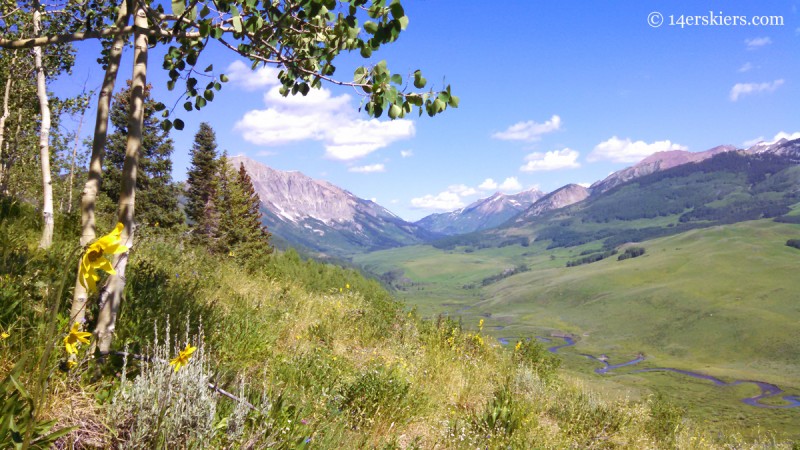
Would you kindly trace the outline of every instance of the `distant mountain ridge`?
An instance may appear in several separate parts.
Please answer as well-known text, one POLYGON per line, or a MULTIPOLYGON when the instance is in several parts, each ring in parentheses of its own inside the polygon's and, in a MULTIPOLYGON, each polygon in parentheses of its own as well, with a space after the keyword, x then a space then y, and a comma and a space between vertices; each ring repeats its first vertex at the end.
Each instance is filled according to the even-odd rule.
POLYGON ((542 197, 516 218, 517 222, 544 214, 546 212, 566 207, 584 200, 590 195, 590 191, 585 187, 575 184, 569 184, 542 197))
POLYGON ((229 157, 229 163, 236 168, 243 164, 251 179, 262 204, 263 221, 272 234, 294 246, 298 246, 326 256, 345 257, 352 254, 420 243, 435 238, 437 235, 404 220, 374 202, 359 197, 326 181, 315 180, 297 171, 285 172, 274 169, 244 156, 229 157))
POLYGON ((506 194, 498 192, 487 198, 480 199, 465 207, 448 213, 431 214, 419 220, 415 224, 432 232, 450 235, 463 234, 495 227, 514 217, 534 203, 545 194, 536 188, 514 194, 506 194))

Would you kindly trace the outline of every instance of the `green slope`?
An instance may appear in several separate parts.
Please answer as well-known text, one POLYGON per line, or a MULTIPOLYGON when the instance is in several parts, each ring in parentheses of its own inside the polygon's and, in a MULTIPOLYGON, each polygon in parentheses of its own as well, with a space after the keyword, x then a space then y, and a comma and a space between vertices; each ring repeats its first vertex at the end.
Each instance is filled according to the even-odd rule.
POLYGON ((672 373, 631 374, 626 368, 602 377, 591 372, 599 365, 578 354, 607 354, 614 364, 631 359, 641 352, 648 358, 637 367, 669 367, 702 372, 730 381, 740 378, 775 383, 791 394, 800 394, 800 251, 785 245, 787 239, 800 237, 800 225, 761 220, 695 230, 644 242, 646 253, 641 257, 620 261, 613 257, 591 264, 565 268, 566 261, 576 259, 584 250, 600 248, 598 241, 573 248, 545 249, 546 242, 538 242, 528 247, 512 246, 464 252, 464 247, 446 251, 423 247, 401 249, 364 255, 356 261, 370 268, 402 270, 409 288, 401 294, 423 312, 457 314, 468 322, 485 316, 487 327, 498 337, 510 338, 564 332, 577 336, 577 346, 562 350, 567 366, 583 374, 593 383, 617 382, 639 393, 655 390, 664 393, 684 405, 695 417, 726 422, 740 420, 745 429, 760 425, 786 430, 799 429, 800 411, 759 409, 743 404, 741 398, 758 394, 752 384, 720 389, 707 382, 672 373), (482 287, 480 282, 490 273, 499 273, 504 267, 524 263, 533 269, 482 287), (477 300, 467 308, 470 299, 477 300))

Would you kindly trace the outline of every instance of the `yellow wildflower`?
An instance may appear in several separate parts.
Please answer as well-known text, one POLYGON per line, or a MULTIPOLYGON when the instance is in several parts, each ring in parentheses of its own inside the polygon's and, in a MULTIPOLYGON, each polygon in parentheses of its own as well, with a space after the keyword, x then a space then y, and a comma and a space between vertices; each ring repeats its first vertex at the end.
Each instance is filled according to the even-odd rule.
POLYGON ((94 270, 102 270, 112 275, 116 273, 109 260, 104 255, 120 254, 128 250, 127 246, 123 245, 120 234, 125 226, 121 223, 117 223, 116 228, 89 246, 82 257, 78 278, 81 284, 90 292, 96 291, 96 284, 100 277, 94 270))
POLYGON ((196 347, 194 347, 189 344, 187 344, 185 349, 180 351, 179 355, 170 361, 170 365, 174 365, 174 369, 176 373, 182 366, 187 365, 190 358, 196 349, 196 347))
POLYGON ((66 363, 67 367, 67 370, 70 370, 78 365, 77 361, 72 360, 68 360, 66 363))
POLYGON ((479 331, 482 331, 484 323, 484 319, 480 319, 479 324, 479 331))
POLYGON ((350 286, 348 282, 345 286, 347 288, 345 289, 350 289, 350 286))
POLYGON ((64 337, 63 341, 68 354, 77 354, 77 344, 81 343, 90 344, 88 339, 91 335, 91 333, 79 331, 79 325, 76 321, 72 326, 72 327, 68 335, 64 337))
POLYGON ((5 331, 4 330, 1 334, 0 332, 0 339, 4 340, 11 336, 10 335, 10 334, 5 331))
POLYGON ((515 351, 519 351, 522 345, 522 341, 518 341, 515 347, 515 351))

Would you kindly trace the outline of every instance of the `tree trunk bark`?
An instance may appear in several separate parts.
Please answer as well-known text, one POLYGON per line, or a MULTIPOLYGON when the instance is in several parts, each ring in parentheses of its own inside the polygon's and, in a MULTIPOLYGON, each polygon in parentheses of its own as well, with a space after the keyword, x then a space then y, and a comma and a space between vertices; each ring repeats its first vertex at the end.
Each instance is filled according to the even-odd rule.
POLYGON ((113 263, 117 274, 109 277, 106 288, 101 295, 98 323, 95 331, 101 355, 109 352, 114 331, 116 319, 122 299, 122 295, 125 285, 125 274, 129 253, 133 245, 134 235, 134 218, 135 192, 138 164, 138 158, 141 146, 144 112, 144 104, 147 64, 148 35, 142 32, 147 29, 148 24, 144 9, 137 5, 134 22, 135 36, 134 62, 131 86, 129 120, 126 153, 123 165, 120 196, 118 207, 118 219, 124 226, 121 236, 122 242, 129 248, 126 252, 115 256, 113 263))
MULTIPOLYGON (((16 60, 16 52, 14 52, 9 67, 9 72, 6 80, 3 101, 3 112, 0 118, 0 187, 4 186, 5 172, 5 165, 2 158, 5 134, 5 123, 10 114, 9 105, 10 92, 12 84, 12 72, 14 64, 16 60)), ((0 189, 0 193, 2 193, 2 189, 0 189)))
MULTIPOLYGON (((102 178, 102 166, 107 136, 110 105, 126 38, 120 35, 116 37, 110 49, 105 76, 98 100, 93 142, 88 177, 81 198, 81 231, 80 245, 85 246, 96 238, 95 211, 97 196, 102 178)), ((86 289, 76 279, 70 315, 70 327, 75 321, 83 325, 88 295, 86 289)), ((117 27, 125 26, 129 23, 131 9, 128 4, 128 0, 122 0, 120 4, 116 22, 117 27)), ((80 270, 80 260, 76 269, 80 270)))
MULTIPOLYGON (((53 208, 53 193, 50 166, 49 140, 51 124, 51 116, 46 88, 46 76, 42 61, 42 47, 35 47, 33 51, 37 82, 37 96, 39 101, 41 113, 41 121, 39 137, 39 143, 43 191, 42 215, 44 224, 39 247, 45 249, 51 247, 54 227, 53 208)), ((41 14, 39 10, 40 5, 38 1, 34 3, 33 24, 34 35, 38 36, 41 32, 41 14)))

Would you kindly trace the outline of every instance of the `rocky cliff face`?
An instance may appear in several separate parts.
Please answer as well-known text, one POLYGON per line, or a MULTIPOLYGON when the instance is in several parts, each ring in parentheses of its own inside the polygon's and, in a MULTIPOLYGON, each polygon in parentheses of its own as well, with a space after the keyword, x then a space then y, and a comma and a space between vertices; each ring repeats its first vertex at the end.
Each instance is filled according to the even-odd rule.
POLYGON ((521 222, 527 219, 538 216, 546 212, 562 208, 579 202, 589 197, 590 191, 585 187, 575 184, 569 184, 550 193, 541 198, 528 208, 516 221, 521 222))
POLYGON ((467 233, 491 228, 502 224, 526 209, 545 194, 537 189, 532 189, 515 194, 496 193, 488 198, 481 199, 461 209, 449 213, 433 214, 419 220, 415 224, 430 231, 450 235, 467 233))
POLYGON ((659 171, 685 164, 702 161, 722 152, 733 151, 738 149, 730 145, 723 145, 701 152, 692 152, 677 150, 654 153, 633 166, 627 168, 613 173, 606 178, 591 185, 590 189, 594 194, 605 192, 627 181, 659 171))
POLYGON ((404 221, 386 209, 371 201, 362 199, 326 181, 315 180, 299 172, 278 171, 244 156, 229 157, 230 164, 236 168, 243 164, 251 179, 262 204, 263 221, 274 235, 294 246, 298 246, 328 255, 345 256, 355 253, 420 243, 437 236, 413 224, 404 221))
POLYGON ((745 152, 748 154, 772 154, 789 158, 794 161, 800 161, 800 139, 790 140, 783 139, 770 143, 760 143, 748 148, 745 152))

